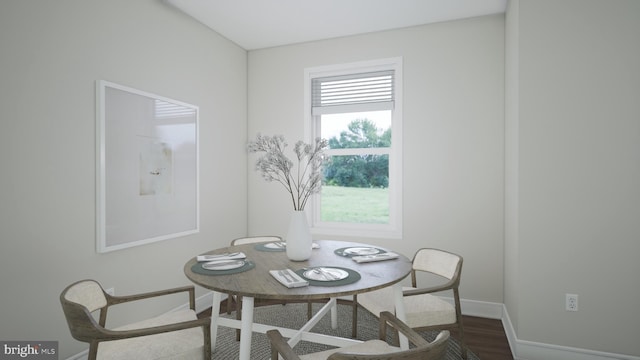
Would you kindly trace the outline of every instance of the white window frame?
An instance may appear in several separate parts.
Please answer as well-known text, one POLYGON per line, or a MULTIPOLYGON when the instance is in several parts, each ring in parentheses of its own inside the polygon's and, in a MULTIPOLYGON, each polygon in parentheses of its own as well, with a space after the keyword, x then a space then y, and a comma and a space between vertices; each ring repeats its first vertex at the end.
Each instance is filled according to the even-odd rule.
MULTIPOLYGON (((338 223, 334 222, 323 222, 320 218, 320 205, 319 196, 315 195, 310 201, 309 212, 311 232, 315 235, 371 237, 372 238, 402 238, 402 147, 402 87, 402 57, 401 57, 306 68, 304 72, 304 112, 305 140, 309 142, 320 135, 319 121, 312 115, 311 84, 313 78, 389 70, 394 70, 395 74, 394 79, 395 102, 392 112, 392 144, 389 156, 389 185, 390 211, 389 224, 338 223)), ((363 111, 369 111, 375 109, 370 105, 364 105, 363 111)))

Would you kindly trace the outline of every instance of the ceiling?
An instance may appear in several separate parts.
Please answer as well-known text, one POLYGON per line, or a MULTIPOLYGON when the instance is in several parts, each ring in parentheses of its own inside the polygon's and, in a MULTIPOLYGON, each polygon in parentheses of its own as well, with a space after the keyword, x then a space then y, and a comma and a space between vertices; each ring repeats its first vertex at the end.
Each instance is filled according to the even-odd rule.
POLYGON ((247 50, 251 50, 338 37, 381 31, 444 21, 505 12, 508 0, 163 0, 196 19, 223 36, 247 50))

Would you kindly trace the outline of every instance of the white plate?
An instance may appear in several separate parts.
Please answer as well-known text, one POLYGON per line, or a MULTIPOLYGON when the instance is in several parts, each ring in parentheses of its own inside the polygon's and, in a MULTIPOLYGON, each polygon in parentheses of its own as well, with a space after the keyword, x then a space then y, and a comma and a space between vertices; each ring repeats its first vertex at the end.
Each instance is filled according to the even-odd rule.
POLYGON ((307 270, 303 274, 303 276, 308 279, 318 281, 336 281, 344 279, 349 276, 348 272, 341 269, 328 267, 318 267, 307 270))
POLYGON ((344 250, 344 253, 350 255, 373 255, 382 252, 378 249, 370 247, 352 247, 354 248, 349 248, 344 250))
POLYGON ((286 247, 286 244, 283 242, 274 242, 270 243, 264 244, 265 248, 274 249, 282 249, 286 247))
POLYGON ((245 261, 244 260, 240 260, 234 261, 229 260, 228 264, 225 260, 220 262, 224 264, 215 264, 218 262, 212 262, 203 264, 202 267, 207 270, 219 271, 222 270, 229 270, 239 268, 245 265, 245 261))

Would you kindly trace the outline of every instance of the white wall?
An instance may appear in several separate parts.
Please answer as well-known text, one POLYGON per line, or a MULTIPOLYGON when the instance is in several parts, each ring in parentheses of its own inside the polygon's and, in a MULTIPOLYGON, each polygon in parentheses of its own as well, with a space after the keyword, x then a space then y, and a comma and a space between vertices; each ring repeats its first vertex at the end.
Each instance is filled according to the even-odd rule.
MULTIPOLYGON (((504 16, 496 15, 364 35, 273 48, 249 52, 249 115, 248 132, 250 139, 257 133, 285 135, 290 145, 303 138, 304 69, 308 67, 403 56, 404 114, 403 150, 404 158, 404 236, 401 241, 386 239, 356 239, 390 247, 411 257, 419 247, 438 247, 460 253, 465 259, 461 292, 464 298, 499 303, 503 303, 503 234, 504 44, 504 16)), ((291 208, 284 189, 277 183, 267 183, 253 170, 254 164, 249 162, 249 234, 285 234, 291 208)))
POLYGON ((640 2, 633 0, 521 0, 512 2, 509 16, 518 33, 510 47, 508 90, 517 92, 518 101, 507 114, 509 140, 516 148, 517 156, 513 161, 508 198, 516 199, 507 236, 507 272, 515 271, 516 275, 507 282, 505 297, 508 311, 514 321, 517 338, 531 342, 628 355, 640 356, 640 320, 639 243, 640 221, 640 66, 640 2), (564 309, 565 293, 579 294, 579 312, 568 312, 564 309))
MULTIPOLYGON (((58 299, 61 290, 76 279, 93 278, 122 294, 190 284, 183 273, 183 263, 198 253, 227 244, 230 238, 246 234, 246 52, 188 17, 154 0, 137 1, 121 0, 108 1, 88 0, 48 1, 23 0, 0 2, 0 162, 2 166, 0 181, 0 340, 60 340, 60 359, 79 352, 87 346, 71 338, 58 299), (100 78, 197 105, 200 109, 200 156, 201 232, 195 235, 105 254, 96 254, 95 246, 95 82, 100 78)), ((167 310, 187 300, 181 297, 133 311, 113 312, 118 320, 167 310)))

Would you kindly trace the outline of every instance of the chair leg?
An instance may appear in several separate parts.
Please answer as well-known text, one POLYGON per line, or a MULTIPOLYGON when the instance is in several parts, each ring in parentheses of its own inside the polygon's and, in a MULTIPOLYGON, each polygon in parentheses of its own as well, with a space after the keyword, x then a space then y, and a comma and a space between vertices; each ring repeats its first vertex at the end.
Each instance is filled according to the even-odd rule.
POLYGON ((357 338, 357 309, 358 305, 357 298, 357 294, 355 294, 354 296, 353 294, 352 305, 352 338, 355 339, 357 338))
POLYGON ((458 322, 459 332, 459 336, 461 351, 462 358, 466 360, 467 358, 467 353, 468 349, 466 343, 465 344, 463 325, 461 318, 458 322))
POLYGON ((204 344, 204 359, 211 359, 212 355, 211 342, 211 327, 209 326, 203 326, 204 344))
POLYGON ((233 306, 235 306, 235 302, 234 297, 236 297, 232 294, 229 294, 227 298, 227 307, 226 305, 227 311, 227 315, 231 314, 232 305, 233 306))
POLYGON ((394 333, 393 342, 394 340, 393 345, 395 346, 400 347, 400 338, 399 334, 400 334, 398 330, 392 327, 393 335, 394 333))
POLYGON ((88 360, 96 360, 97 356, 98 341, 92 341, 90 344, 89 352, 88 356, 88 360))
POLYGON ((307 304, 307 314, 308 320, 310 320, 312 316, 312 301, 308 301, 307 304))

